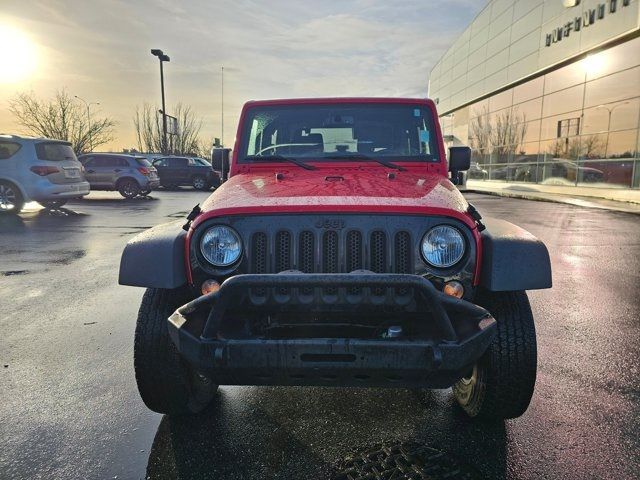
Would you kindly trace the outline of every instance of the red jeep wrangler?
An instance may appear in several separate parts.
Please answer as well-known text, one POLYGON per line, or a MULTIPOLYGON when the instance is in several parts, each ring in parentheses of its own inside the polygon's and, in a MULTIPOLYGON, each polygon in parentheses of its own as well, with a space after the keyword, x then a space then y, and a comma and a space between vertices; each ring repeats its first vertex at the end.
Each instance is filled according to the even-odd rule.
POLYGON ((199 413, 211 402, 218 385, 289 385, 451 388, 461 407, 472 417, 514 418, 524 413, 530 401, 536 379, 536 343, 534 322, 525 290, 551 287, 551 270, 547 247, 526 231, 503 220, 482 218, 449 180, 470 166, 470 150, 466 147, 450 147, 448 163, 434 103, 426 99, 343 98, 260 101, 247 102, 242 112, 227 181, 189 215, 188 221, 157 226, 133 238, 123 251, 119 283, 146 288, 136 324, 134 370, 141 397, 151 410, 169 414, 199 413))

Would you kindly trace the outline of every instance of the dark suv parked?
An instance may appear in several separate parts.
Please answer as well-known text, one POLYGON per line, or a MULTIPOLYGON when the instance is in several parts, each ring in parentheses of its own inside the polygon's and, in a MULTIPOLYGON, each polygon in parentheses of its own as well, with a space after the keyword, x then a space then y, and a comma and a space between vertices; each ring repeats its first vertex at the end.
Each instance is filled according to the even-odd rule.
POLYGON ((117 190, 124 198, 133 198, 139 195, 148 195, 153 189, 158 187, 160 183, 156 170, 146 158, 131 155, 96 153, 92 153, 79 156, 79 161, 84 165, 86 177, 90 184, 92 190, 117 190))
POLYGON ((215 172, 210 164, 203 159, 191 157, 164 157, 153 160, 153 165, 157 168, 160 179, 160 183, 163 187, 172 188, 179 186, 183 186, 190 185, 199 190, 207 190, 213 187, 217 188, 220 184, 220 178, 217 172, 215 172))

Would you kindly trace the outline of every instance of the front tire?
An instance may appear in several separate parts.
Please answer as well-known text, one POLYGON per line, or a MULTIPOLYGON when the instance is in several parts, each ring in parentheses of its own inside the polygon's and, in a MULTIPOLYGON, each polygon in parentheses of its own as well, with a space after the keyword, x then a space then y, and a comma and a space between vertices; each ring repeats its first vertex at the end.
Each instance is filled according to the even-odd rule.
POLYGON ((535 386, 537 362, 537 347, 534 321, 527 295, 523 290, 516 292, 484 292, 478 303, 487 309, 497 321, 497 333, 491 345, 467 376, 456 383, 453 387, 454 396, 461 407, 471 417, 480 417, 494 420, 514 418, 521 416, 529 406, 535 386))
POLYGON ((187 415, 199 413, 209 405, 217 389, 217 385, 191 369, 180 356, 168 333, 167 326, 167 319, 175 310, 189 299, 182 290, 147 289, 143 297, 136 326, 134 348, 134 366, 136 381, 141 398, 148 408, 159 413, 173 415, 187 415))

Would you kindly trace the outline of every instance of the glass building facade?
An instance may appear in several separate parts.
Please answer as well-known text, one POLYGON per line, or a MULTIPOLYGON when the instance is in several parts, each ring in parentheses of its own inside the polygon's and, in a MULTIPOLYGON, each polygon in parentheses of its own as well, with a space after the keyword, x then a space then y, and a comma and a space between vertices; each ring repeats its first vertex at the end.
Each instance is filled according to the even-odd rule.
POLYGON ((638 28, 638 0, 610 0, 603 2, 549 0, 520 2, 495 0, 489 4, 431 72, 429 94, 437 101, 444 135, 449 144, 468 144, 473 150, 472 167, 468 173, 468 179, 600 187, 640 188, 640 39, 638 28), (505 59, 496 65, 490 63, 500 55, 505 59), (528 50, 523 44, 529 42, 528 50))

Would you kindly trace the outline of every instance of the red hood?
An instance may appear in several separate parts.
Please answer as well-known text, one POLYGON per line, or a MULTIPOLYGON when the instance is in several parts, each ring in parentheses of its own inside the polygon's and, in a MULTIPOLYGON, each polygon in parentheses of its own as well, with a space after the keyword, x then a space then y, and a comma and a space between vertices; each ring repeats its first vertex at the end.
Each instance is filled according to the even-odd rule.
POLYGON ((330 168, 320 166, 317 170, 308 171, 294 167, 285 167, 278 170, 283 178, 277 179, 273 168, 252 168, 250 172, 234 175, 212 194, 202 205, 203 214, 196 219, 192 227, 207 219, 215 216, 278 213, 339 212, 380 213, 442 215, 458 218, 474 229, 475 225, 466 213, 468 204, 462 195, 452 183, 441 175, 430 173, 423 168, 409 168, 405 171, 396 172, 383 167, 369 165, 365 166, 330 168), (389 171, 396 175, 394 179, 387 178, 389 171))

